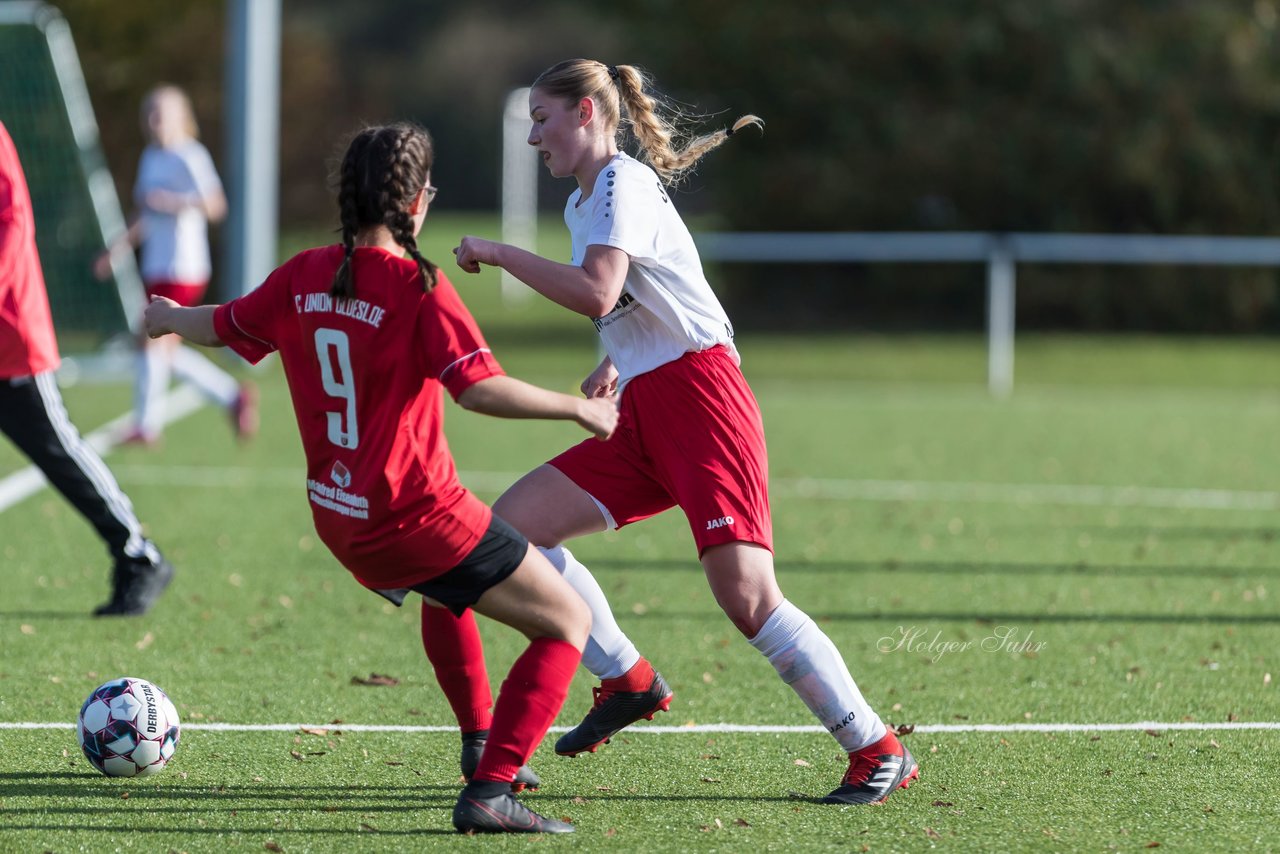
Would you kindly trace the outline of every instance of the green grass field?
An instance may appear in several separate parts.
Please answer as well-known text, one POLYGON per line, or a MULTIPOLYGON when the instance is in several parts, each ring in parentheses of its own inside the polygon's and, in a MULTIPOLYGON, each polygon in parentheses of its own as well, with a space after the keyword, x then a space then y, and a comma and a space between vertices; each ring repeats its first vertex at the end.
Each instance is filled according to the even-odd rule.
MULTIPOLYGON (((417 608, 395 609, 360 588, 316 541, 302 487, 302 458, 279 365, 263 370, 264 432, 252 445, 236 447, 222 413, 208 407, 170 427, 161 449, 117 449, 107 460, 180 575, 148 617, 100 622, 87 615, 107 594, 107 558, 89 528, 47 489, 0 513, 5 592, 0 608, 0 837, 0 851, 405 851, 448 846, 502 850, 662 851, 1167 850, 1277 850, 1280 645, 1280 453, 1280 348, 1271 340, 1021 338, 1015 395, 999 402, 985 395, 980 337, 805 338, 741 335, 739 341, 769 432, 779 573, 784 592, 825 627, 873 706, 892 724, 917 727, 905 740, 921 763, 921 781, 880 808, 830 808, 814 802, 837 784, 846 761, 793 695, 719 613, 704 583, 683 518, 671 513, 625 531, 577 541, 574 552, 596 571, 626 629, 677 690, 671 712, 653 723, 690 730, 625 733, 596 755, 562 760, 545 743, 533 760, 545 787, 525 798, 536 810, 575 821, 573 837, 458 839, 449 822, 459 783, 452 718, 420 651, 417 608), (156 777, 123 781, 99 776, 80 755, 70 724, 91 688, 120 674, 149 678, 170 693, 186 725, 174 762, 156 777), (210 724, 292 725, 283 730, 218 731, 210 724), (364 725, 439 727, 437 731, 367 732, 364 725), (357 685, 374 672, 395 677, 396 686, 357 685), (733 732, 746 724, 798 728, 793 732, 733 732)), ((569 392, 595 363, 593 330, 532 302, 503 308, 492 277, 454 276, 509 372, 569 392)), ((449 405, 448 434, 465 480, 488 500, 520 474, 579 437, 566 425, 488 420, 449 405)), ((122 386, 77 386, 65 392, 74 419, 86 433, 126 410, 130 391, 122 386)), ((483 624, 494 690, 523 643, 510 629, 483 624)), ((589 706, 591 681, 582 675, 556 725, 571 726, 589 706)), ((0 479, 25 465, 7 445, 0 447, 0 479)))

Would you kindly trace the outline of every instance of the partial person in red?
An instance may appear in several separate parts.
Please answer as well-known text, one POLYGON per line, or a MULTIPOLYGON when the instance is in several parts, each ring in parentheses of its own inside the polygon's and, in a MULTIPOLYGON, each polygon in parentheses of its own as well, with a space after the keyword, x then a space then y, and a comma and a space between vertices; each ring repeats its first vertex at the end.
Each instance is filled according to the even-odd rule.
MULTIPOLYGON (((190 99, 180 87, 161 84, 146 95, 141 106, 142 128, 148 142, 140 157, 133 194, 135 210, 128 227, 96 261, 95 273, 104 280, 112 275, 112 256, 136 246, 141 248, 140 271, 148 296, 161 295, 187 307, 201 305, 211 277, 211 260, 207 227, 224 219, 228 204, 211 156, 201 142, 190 99)), ((152 445, 161 437, 166 417, 164 402, 171 375, 190 384, 228 412, 235 435, 243 441, 258 431, 257 390, 253 382, 239 382, 195 349, 181 346, 180 339, 141 339, 135 378, 134 427, 123 439, 128 444, 152 445)))
MULTIPOLYGON (((595 750, 621 728, 670 705, 672 691, 620 630, 597 583, 561 544, 574 537, 643 520, 676 505, 686 514, 710 589, 724 612, 848 753, 847 772, 826 803, 878 803, 919 775, 914 759, 865 701, 834 644, 808 615, 784 598, 775 576, 765 441, 760 410, 739 368, 731 323, 704 276, 697 249, 666 188, 744 126, 762 124, 755 116, 742 116, 730 128, 696 136, 678 150, 671 141, 682 133, 651 93, 649 82, 638 69, 577 58, 551 67, 534 80, 529 101, 532 125, 528 138, 553 176, 577 180, 563 213, 573 241, 571 263, 559 263, 504 244, 467 236, 455 250, 460 268, 476 273, 482 264, 499 266, 545 297, 593 320, 607 355, 581 387, 590 399, 620 399, 620 426, 610 444, 578 444, 518 481, 495 504, 495 510, 541 547, 593 609, 593 628, 582 663, 601 680, 595 705, 578 726, 558 741, 556 751, 566 756, 595 750), (624 120, 640 144, 646 164, 618 150, 619 127, 624 120)), ((439 636, 472 631, 435 610, 439 636)))
MULTIPOLYGON (((360 583, 399 604, 413 590, 473 627, 472 610, 516 628, 532 641, 509 673, 492 711, 475 709, 471 724, 486 735, 478 762, 470 777, 455 806, 453 823, 462 832, 569 832, 573 825, 536 815, 513 796, 513 783, 561 708, 588 633, 590 614, 585 603, 526 539, 461 485, 443 433, 443 390, 465 408, 498 417, 573 420, 600 440, 609 437, 617 422, 616 406, 604 399, 584 400, 538 388, 504 375, 464 304, 445 276, 419 252, 416 239, 436 190, 431 184, 432 148, 428 132, 411 124, 368 128, 354 137, 342 162, 338 200, 344 243, 304 251, 281 266, 256 290, 224 305, 185 308, 164 297, 154 296, 145 313, 146 331, 153 337, 174 333, 205 346, 227 345, 252 363, 279 351, 292 398, 307 463, 306 488, 318 536, 360 583)), ((459 645, 441 654, 484 676, 479 646, 459 645)))
POLYGON ((94 611, 99 616, 141 615, 150 608, 169 583, 175 571, 144 533, 130 502, 98 454, 84 441, 68 416, 53 374, 60 362, 45 284, 35 240, 35 222, 28 188, 13 141, 0 122, 0 429, 43 472, 47 479, 99 533, 114 561, 111 599, 94 611))

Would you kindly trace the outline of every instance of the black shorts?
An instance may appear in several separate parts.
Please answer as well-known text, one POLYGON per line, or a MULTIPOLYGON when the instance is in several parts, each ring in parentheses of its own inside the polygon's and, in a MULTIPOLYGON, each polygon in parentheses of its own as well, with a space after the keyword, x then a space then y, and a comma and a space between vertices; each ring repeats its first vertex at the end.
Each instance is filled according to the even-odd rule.
POLYGON ((408 588, 378 589, 373 590, 399 607, 410 592, 417 592, 442 604, 459 617, 489 589, 509 577, 525 559, 529 545, 528 539, 495 514, 485 534, 473 550, 457 565, 440 575, 408 588))

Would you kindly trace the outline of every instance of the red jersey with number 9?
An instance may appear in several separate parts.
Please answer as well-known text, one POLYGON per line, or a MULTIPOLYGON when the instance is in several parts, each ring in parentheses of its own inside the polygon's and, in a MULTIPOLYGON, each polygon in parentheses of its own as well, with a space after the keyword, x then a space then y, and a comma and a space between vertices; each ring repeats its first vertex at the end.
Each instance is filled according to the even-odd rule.
POLYGON ((253 364, 277 350, 284 366, 307 462, 307 490, 317 533, 340 561, 366 586, 380 588, 411 586, 457 565, 477 544, 490 524, 491 510, 461 485, 444 435, 442 388, 456 398, 473 383, 503 373, 458 294, 441 272, 431 293, 424 293, 421 273, 413 261, 374 247, 356 248, 352 260, 355 298, 333 299, 329 291, 345 251, 341 245, 303 251, 276 270, 255 291, 219 307, 213 317, 218 338, 253 364), (415 534, 412 565, 366 559, 415 534), (423 553, 425 530, 430 553, 423 553))

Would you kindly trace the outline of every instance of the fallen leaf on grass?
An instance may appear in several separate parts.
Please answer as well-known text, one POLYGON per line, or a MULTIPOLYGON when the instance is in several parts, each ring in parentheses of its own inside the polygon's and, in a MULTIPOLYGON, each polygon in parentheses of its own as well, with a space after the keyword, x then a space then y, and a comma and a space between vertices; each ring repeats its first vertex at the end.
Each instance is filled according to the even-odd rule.
POLYGON ((811 767, 810 763, 802 759, 797 759, 793 761, 796 766, 805 767, 811 767))
POLYGON ((135 647, 138 651, 144 650, 152 644, 154 640, 154 635, 150 632, 146 632, 144 636, 140 640, 135 643, 135 647))
POLYGON ((316 728, 302 727, 301 732, 305 734, 320 736, 324 736, 328 735, 329 730, 324 728, 316 728))
POLYGON ((396 678, 385 674, 371 673, 367 679, 353 676, 350 683, 356 685, 375 686, 397 686, 400 681, 396 678))
POLYGON ((912 734, 915 729, 915 725, 909 724, 900 724, 895 727, 895 734, 899 737, 903 737, 912 734))
POLYGON ((273 841, 269 841, 264 844, 265 850, 276 852, 283 852, 283 848, 277 843, 273 841))
POLYGON ((378 829, 375 827, 366 823, 362 822, 359 826, 359 830, 365 832, 378 832, 378 829))
POLYGON ((937 840, 941 840, 941 835, 935 829, 931 828, 925 828, 924 831, 926 836, 931 839, 937 840))
POLYGON ((954 802, 947 802, 939 800, 936 800, 930 805, 936 807, 950 807, 954 806, 954 802))
POLYGON ((122 799, 129 799, 131 794, 127 791, 125 791, 121 793, 119 797, 122 799))
POLYGON ((305 757, 299 752, 295 750, 291 750, 290 755, 296 760, 300 761, 304 761, 305 757))
POLYGON ((701 777, 700 780, 706 783, 719 783, 723 781, 716 778, 705 777, 701 777))
POLYGON ((739 818, 734 821, 734 825, 741 827, 750 827, 750 824, 744 819, 739 818))
POLYGON ((586 799, 580 796, 576 796, 570 800, 571 802, 577 805, 582 805, 588 803, 586 799))

